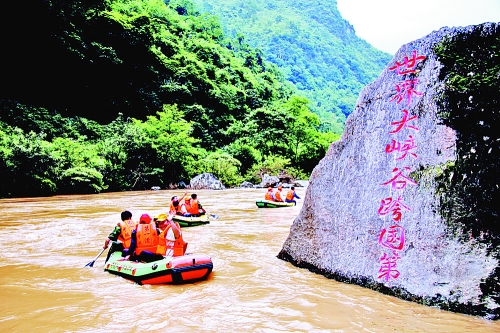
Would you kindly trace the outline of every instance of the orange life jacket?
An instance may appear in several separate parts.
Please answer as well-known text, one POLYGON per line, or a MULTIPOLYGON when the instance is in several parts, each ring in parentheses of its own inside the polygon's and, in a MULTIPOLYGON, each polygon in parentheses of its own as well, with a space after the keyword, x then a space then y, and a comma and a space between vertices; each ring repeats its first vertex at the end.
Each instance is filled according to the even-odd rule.
POLYGON ((147 224, 138 224, 136 231, 136 242, 137 246, 135 252, 138 256, 142 251, 146 250, 155 253, 157 249, 159 242, 159 238, 155 223, 153 222, 147 224))
POLYGON ((281 190, 280 192, 279 190, 275 192, 275 197, 276 201, 283 201, 283 199, 281 197, 281 190))
POLYGON ((199 214, 200 212, 198 199, 192 199, 189 201, 191 201, 189 206, 186 206, 187 212, 191 214, 199 214))
MULTIPOLYGON (((185 251, 184 241, 182 235, 182 231, 180 237, 173 241, 166 239, 166 236, 171 227, 169 224, 164 230, 160 233, 156 253, 165 256, 180 256, 184 255, 185 251)), ((178 228, 180 229, 179 223, 175 222, 178 228)))
POLYGON ((268 191, 269 192, 266 192, 265 196, 265 200, 274 201, 273 196, 272 198, 272 193, 268 191))
POLYGON ((136 223, 130 219, 130 220, 123 221, 118 223, 118 227, 119 226, 121 230, 120 234, 118 238, 123 244, 124 248, 129 248, 131 244, 131 238, 132 232, 136 227, 136 223))
POLYGON ((183 203, 185 207, 186 211, 186 212, 190 212, 191 207, 192 203, 191 198, 187 198, 186 200, 185 198, 183 203))
POLYGON ((289 200, 293 200, 294 198, 294 193, 296 193, 292 190, 289 190, 286 196, 286 199, 289 200))
POLYGON ((176 215, 182 215, 185 213, 182 210, 182 206, 185 204, 180 202, 179 203, 177 206, 174 206, 172 203, 170 206, 170 211, 175 211, 176 215))

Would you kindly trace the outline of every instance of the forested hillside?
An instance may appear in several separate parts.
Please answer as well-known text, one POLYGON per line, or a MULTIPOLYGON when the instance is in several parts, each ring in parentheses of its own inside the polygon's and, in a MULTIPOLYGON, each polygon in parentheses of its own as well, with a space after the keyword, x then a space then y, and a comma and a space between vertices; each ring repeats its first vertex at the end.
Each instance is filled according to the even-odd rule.
POLYGON ((195 5, 193 9, 211 13, 219 17, 224 30, 229 36, 242 39, 251 46, 262 51, 267 60, 277 65, 289 81, 293 82, 303 95, 311 101, 312 110, 319 115, 325 129, 339 133, 343 131, 346 116, 352 112, 356 100, 361 89, 376 78, 391 59, 390 55, 376 49, 355 35, 354 28, 342 18, 338 10, 336 1, 322 1, 312 0, 292 1, 270 0, 264 2, 256 0, 192 0, 195 5))
POLYGON ((325 153, 330 143, 338 137, 323 130, 318 116, 311 111, 309 100, 297 94, 295 86, 286 80, 276 65, 266 60, 263 52, 249 46, 243 39, 226 37, 215 16, 191 12, 192 4, 183 1, 137 0, 73 1, 51 0, 3 1, 0 17, 2 51, 0 57, 2 68, 0 80, 0 197, 48 195, 64 193, 89 193, 147 188, 185 181, 202 172, 212 172, 227 186, 237 185, 244 180, 257 182, 261 173, 283 171, 295 177, 306 177, 325 153))

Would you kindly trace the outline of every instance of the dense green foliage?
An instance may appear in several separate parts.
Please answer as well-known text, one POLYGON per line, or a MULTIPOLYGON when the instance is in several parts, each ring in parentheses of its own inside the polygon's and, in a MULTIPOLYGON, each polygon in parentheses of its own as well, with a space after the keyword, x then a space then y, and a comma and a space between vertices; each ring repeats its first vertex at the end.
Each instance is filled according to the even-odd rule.
POLYGON ((261 51, 251 48, 240 39, 227 39, 214 16, 194 13, 191 3, 179 1, 167 4, 159 0, 122 0, 88 1, 37 0, 28 2, 8 1, 3 3, 0 18, 3 51, 0 60, 4 65, 0 81, 0 169, 3 179, 0 188, 0 197, 47 195, 66 193, 93 193, 131 189, 143 189, 186 181, 201 172, 212 172, 228 186, 238 185, 242 180, 258 181, 257 176, 264 170, 274 173, 283 172, 296 176, 306 177, 338 136, 321 130, 322 124, 311 110, 309 100, 297 95, 295 87, 287 81, 275 65, 265 60, 261 51))
POLYGON ((198 134, 205 130, 204 144, 219 143, 225 139, 218 136, 218 129, 227 126, 232 117, 238 118, 252 108, 264 106, 265 102, 285 98, 291 93, 274 66, 263 63, 258 52, 237 44, 238 56, 224 45, 222 33, 215 19, 207 16, 182 16, 159 1, 100 1, 98 10, 85 1, 69 2, 40 0, 27 7, 22 3, 10 5, 13 9, 1 12, 6 16, 16 12, 20 15, 14 27, 10 24, 13 20, 4 19, 6 30, 22 32, 3 42, 11 50, 2 54, 3 63, 12 64, 3 75, 0 93, 4 96, 28 104, 54 109, 66 116, 88 117, 103 123, 112 121, 120 111, 127 117, 143 119, 148 115, 153 115, 165 104, 179 104, 189 120, 194 119, 199 123, 198 134))
MULTIPOLYGON (((446 89, 441 99, 442 111, 440 115, 446 125, 456 130, 458 136, 457 145, 457 159, 453 165, 448 165, 442 177, 445 181, 437 182, 444 185, 439 189, 441 204, 440 213, 453 231, 465 242, 470 242, 471 238, 487 245, 489 250, 497 249, 500 244, 500 208, 498 204, 500 200, 499 188, 500 184, 500 137, 497 127, 500 121, 500 25, 494 24, 490 26, 477 26, 470 32, 457 35, 440 45, 436 51, 443 66, 441 79, 445 79, 446 89)), ((498 279, 500 268, 497 267, 495 272, 480 286, 485 296, 490 295, 498 299, 500 294, 498 279)), ((496 319, 500 316, 498 308, 495 312, 496 319)), ((499 253, 492 253, 498 257, 499 253)))
POLYGON ((265 2, 254 0, 193 0, 196 8, 203 12, 209 12, 220 17, 221 24, 227 34, 235 38, 239 38, 253 47, 260 49, 266 56, 267 60, 277 65, 291 82, 297 87, 302 95, 313 101, 311 108, 321 119, 321 128, 339 134, 343 131, 346 116, 352 112, 361 89, 376 78, 390 61, 391 56, 374 48, 356 36, 353 27, 342 18, 336 6, 336 1, 317 2, 312 0, 292 1, 270 0, 265 2))
POLYGON ((498 204, 500 200, 498 188, 500 184, 500 137, 496 127, 500 119, 500 27, 494 26, 492 35, 485 35, 480 25, 470 34, 457 36, 444 43, 436 51, 445 67, 442 73, 447 73, 445 78, 447 87, 441 101, 443 110, 440 115, 444 120, 445 124, 456 130, 459 137, 457 151, 457 160, 444 177, 451 177, 451 187, 447 191, 446 196, 442 198, 449 220, 452 220, 454 225, 463 226, 470 229, 474 237, 480 237, 481 233, 500 233, 500 224, 490 224, 491 219, 498 219, 500 215, 498 204), (469 207, 476 207, 472 212, 469 207))

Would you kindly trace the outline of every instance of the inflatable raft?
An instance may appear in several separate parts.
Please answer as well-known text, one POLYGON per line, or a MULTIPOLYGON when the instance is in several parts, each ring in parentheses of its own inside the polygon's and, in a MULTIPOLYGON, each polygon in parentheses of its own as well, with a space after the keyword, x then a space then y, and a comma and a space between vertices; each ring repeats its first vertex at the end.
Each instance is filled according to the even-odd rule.
POLYGON ((288 207, 293 206, 296 204, 292 202, 291 203, 283 202, 278 202, 266 200, 257 200, 256 203, 257 207, 262 208, 271 208, 288 207))
POLYGON ((201 225, 210 223, 209 216, 207 214, 197 217, 187 217, 179 215, 175 215, 173 218, 174 221, 180 223, 178 224, 182 227, 189 227, 201 225))
POLYGON ((131 261, 123 259, 121 255, 121 251, 115 251, 110 256, 108 260, 105 264, 105 271, 117 275, 141 285, 151 284, 178 284, 194 282, 206 279, 212 271, 213 265, 211 258, 207 255, 201 254, 187 254, 183 256, 175 257, 165 257, 165 259, 147 263, 131 261))

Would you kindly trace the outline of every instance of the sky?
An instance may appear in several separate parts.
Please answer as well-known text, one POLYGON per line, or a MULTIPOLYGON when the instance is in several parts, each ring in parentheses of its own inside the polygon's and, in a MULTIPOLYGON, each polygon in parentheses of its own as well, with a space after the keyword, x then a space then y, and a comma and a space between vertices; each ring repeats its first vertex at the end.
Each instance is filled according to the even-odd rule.
POLYGON ((479 24, 486 22, 500 22, 500 0, 415 0, 411 1, 397 0, 337 0, 337 6, 342 16, 346 20, 354 27, 357 36, 363 39, 376 48, 394 55, 402 45, 421 38, 436 30, 446 26, 451 27, 465 26, 479 24))

